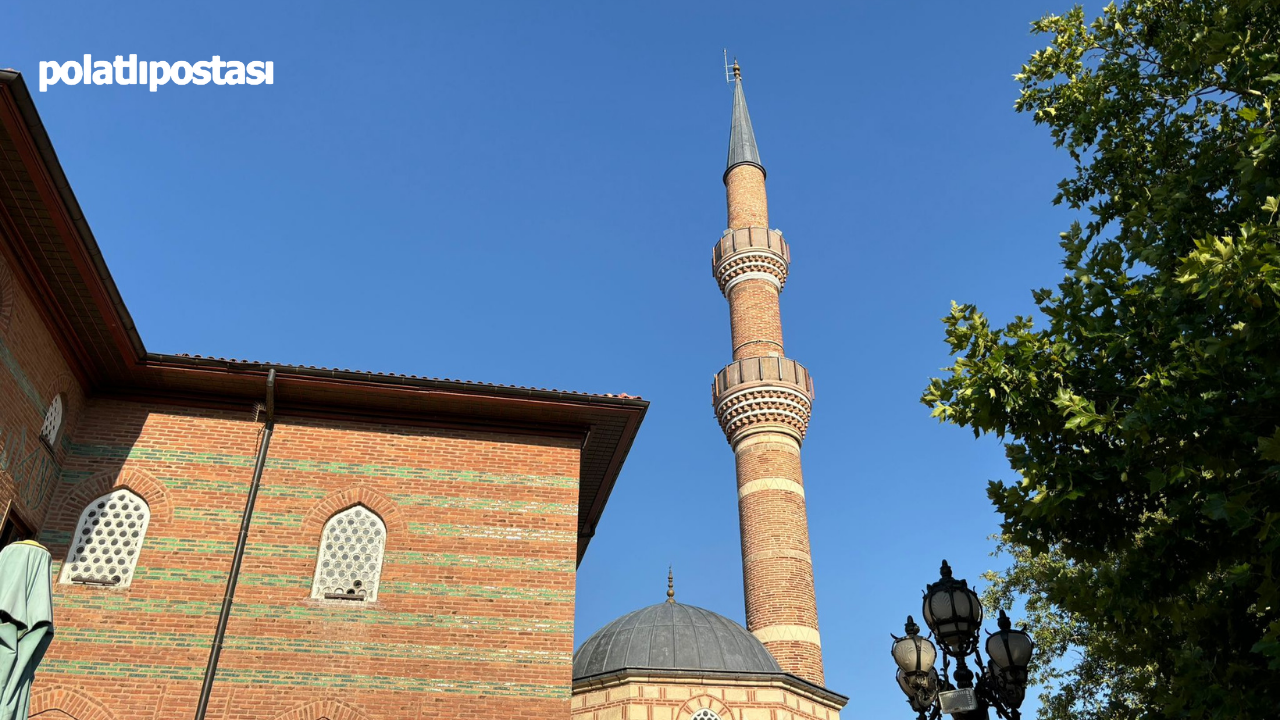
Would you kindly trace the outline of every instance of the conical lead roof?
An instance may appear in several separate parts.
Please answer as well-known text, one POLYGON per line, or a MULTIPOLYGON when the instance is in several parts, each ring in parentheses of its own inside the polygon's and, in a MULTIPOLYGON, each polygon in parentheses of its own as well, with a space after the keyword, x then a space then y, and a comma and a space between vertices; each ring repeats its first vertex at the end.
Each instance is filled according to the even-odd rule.
POLYGON ((748 111, 740 75, 737 75, 737 67, 735 62, 735 82, 730 141, 726 169, 724 177, 727 181, 728 172, 740 164, 748 164, 756 166, 764 173, 748 111))

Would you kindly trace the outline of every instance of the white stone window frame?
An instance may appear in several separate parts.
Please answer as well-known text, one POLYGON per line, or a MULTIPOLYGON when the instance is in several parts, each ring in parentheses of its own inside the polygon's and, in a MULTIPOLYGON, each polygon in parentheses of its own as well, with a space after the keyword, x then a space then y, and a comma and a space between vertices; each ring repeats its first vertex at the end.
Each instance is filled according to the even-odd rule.
POLYGON ((722 720, 720 716, 713 711, 707 708, 704 708, 697 711, 689 720, 722 720))
POLYGON ((47 408, 40 431, 39 436, 50 448, 54 448, 63 424, 65 412, 65 405, 62 394, 58 393, 52 400, 47 408))
POLYGON ((123 588, 129 587, 134 576, 150 519, 150 509, 144 498, 125 488, 117 488, 93 500, 83 509, 73 535, 60 575, 60 584, 96 585, 123 588))
POLYGON ((352 604, 376 602, 384 558, 387 533, 385 522, 376 512, 362 504, 356 504, 335 514, 326 522, 321 534, 311 595, 312 599, 335 603, 352 604), (346 565, 358 563, 364 566, 363 571, 335 566, 339 563, 346 565), (348 522, 348 519, 368 523, 361 527, 348 522), (366 542, 353 548, 348 544, 353 540, 366 542), (329 575, 331 569, 335 574, 329 575))

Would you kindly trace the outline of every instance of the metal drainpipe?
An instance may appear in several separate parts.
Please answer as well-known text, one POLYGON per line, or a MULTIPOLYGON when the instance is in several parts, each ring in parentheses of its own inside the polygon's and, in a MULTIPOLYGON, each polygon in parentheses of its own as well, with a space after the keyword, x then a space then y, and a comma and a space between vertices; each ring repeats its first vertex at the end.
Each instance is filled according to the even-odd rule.
POLYGON ((228 580, 204 678, 198 705, 194 720, 204 720, 208 706, 232 606, 235 591, 245 550, 254 507, 274 427, 274 388, 276 371, 272 369, 268 372, 265 409, 266 415, 262 436, 235 550, 230 574, 228 580))

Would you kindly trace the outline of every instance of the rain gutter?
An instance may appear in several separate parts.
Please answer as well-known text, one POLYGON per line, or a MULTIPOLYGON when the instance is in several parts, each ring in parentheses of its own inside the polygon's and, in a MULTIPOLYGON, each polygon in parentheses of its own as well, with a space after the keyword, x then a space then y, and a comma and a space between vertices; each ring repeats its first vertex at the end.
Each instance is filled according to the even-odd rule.
POLYGON ((265 405, 265 420, 258 452, 230 572, 226 587, 195 716, 195 720, 204 720, 209 702, 228 623, 245 550, 254 507, 266 461, 274 426, 274 390, 276 375, 275 369, 270 369, 267 378, 265 405))

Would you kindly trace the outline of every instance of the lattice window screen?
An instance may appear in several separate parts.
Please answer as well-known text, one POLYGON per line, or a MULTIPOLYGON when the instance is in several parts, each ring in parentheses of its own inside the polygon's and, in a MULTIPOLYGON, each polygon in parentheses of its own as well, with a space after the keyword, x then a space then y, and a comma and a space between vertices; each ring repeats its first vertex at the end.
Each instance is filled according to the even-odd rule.
POLYGON ((319 599, 366 601, 376 600, 379 579, 383 560, 386 530, 382 519, 363 505, 357 505, 333 516, 324 526, 313 584, 312 597, 319 599))
POLYGON ((691 720, 721 720, 721 718, 714 712, 709 709, 701 709, 692 716, 691 720))
POLYGON ((91 502, 84 510, 77 525, 61 574, 61 582, 108 585, 126 587, 130 585, 149 522, 149 508, 144 500, 132 492, 124 489, 118 489, 91 502))
POLYGON ((54 397, 47 410, 40 432, 40 437, 46 441, 50 446, 54 445, 63 420, 63 402, 61 394, 54 397))

